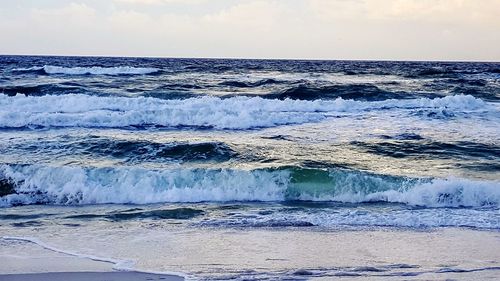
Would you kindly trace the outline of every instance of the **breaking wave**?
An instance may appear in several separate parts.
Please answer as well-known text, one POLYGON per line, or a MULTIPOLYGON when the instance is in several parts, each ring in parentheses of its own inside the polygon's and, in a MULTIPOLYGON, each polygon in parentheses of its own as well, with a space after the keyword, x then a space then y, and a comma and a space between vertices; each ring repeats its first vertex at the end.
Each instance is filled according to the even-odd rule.
POLYGON ((401 203, 414 206, 433 207, 473 207, 492 206, 497 207, 500 203, 500 181, 481 181, 455 178, 441 179, 429 179, 398 177, 345 169, 311 169, 296 167, 286 167, 248 170, 226 169, 182 169, 152 170, 143 168, 121 167, 69 167, 33 165, 5 165, 0 166, 0 185, 1 189, 0 206, 32 204, 87 204, 126 203, 143 204, 165 202, 217 202, 240 201, 294 201, 298 200, 346 202, 350 203, 381 202, 401 203))
POLYGON ((339 113, 355 113, 373 110, 399 109, 419 112, 425 110, 444 110, 451 113, 479 110, 488 110, 489 105, 480 99, 471 96, 459 95, 433 99, 425 98, 405 100, 389 100, 374 102, 367 102, 341 99, 305 101, 301 100, 272 100, 255 97, 236 97, 224 99, 209 96, 179 100, 166 100, 144 97, 131 98, 123 97, 105 97, 71 94, 63 96, 48 95, 39 97, 31 96, 10 96, 0 95, 0 128, 53 127, 99 127, 108 128, 131 127, 199 127, 221 129, 248 129, 314 122, 318 122, 339 113))

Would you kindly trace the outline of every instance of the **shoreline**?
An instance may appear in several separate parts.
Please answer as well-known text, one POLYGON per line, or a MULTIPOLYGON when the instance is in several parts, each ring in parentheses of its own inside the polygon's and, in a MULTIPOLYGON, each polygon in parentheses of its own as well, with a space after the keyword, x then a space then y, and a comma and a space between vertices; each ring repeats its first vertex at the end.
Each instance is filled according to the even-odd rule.
POLYGON ((4 274, 0 274, 0 280, 7 281, 64 281, 68 280, 77 281, 151 281, 157 280, 170 281, 180 281, 185 280, 183 277, 175 275, 145 273, 133 271, 124 271, 122 272, 57 272, 35 273, 4 274))
POLYGON ((53 247, 45 247, 27 240, 9 240, 1 252, 0 280, 11 281, 87 280, 96 281, 187 280, 192 273, 201 278, 228 278, 232 277, 255 278, 297 278, 305 274, 312 278, 325 278, 329 276, 380 280, 404 278, 410 280, 442 280, 448 278, 459 280, 484 280, 496 276, 500 270, 498 255, 500 233, 496 231, 483 231, 455 228, 434 229, 427 231, 403 230, 381 230, 335 231, 331 232, 297 229, 253 229, 249 230, 223 229, 206 229, 202 232, 185 229, 165 232, 165 229, 150 230, 145 237, 142 227, 135 228, 129 225, 131 232, 142 238, 132 246, 124 241, 130 238, 130 232, 120 237, 109 236, 117 230, 105 229, 103 233, 89 232, 95 237, 107 237, 105 244, 97 243, 92 249, 102 249, 107 245, 113 244, 113 248, 108 248, 106 255, 121 259, 130 258, 135 261, 133 267, 114 268, 110 262, 91 260, 86 252, 90 250, 89 238, 86 244, 75 243, 74 234, 61 232, 59 239, 54 239, 40 231, 40 240, 53 247), (63 245, 64 241, 69 242, 78 255, 68 255, 66 251, 53 252, 53 248, 63 245))

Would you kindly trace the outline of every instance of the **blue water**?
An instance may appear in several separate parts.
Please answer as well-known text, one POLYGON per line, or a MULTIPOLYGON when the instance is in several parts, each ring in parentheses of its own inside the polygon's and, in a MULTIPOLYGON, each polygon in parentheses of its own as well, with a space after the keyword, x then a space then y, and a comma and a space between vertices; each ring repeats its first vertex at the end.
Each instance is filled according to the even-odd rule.
POLYGON ((7 265, 0 263, 0 273, 12 272, 15 262, 24 261, 22 272, 31 272, 42 259, 52 265, 51 257, 57 253, 57 270, 70 270, 64 258, 73 257, 104 261, 119 270, 178 271, 203 280, 300 280, 331 277, 389 279, 423 278, 427 280, 458 279, 485 279, 495 276, 500 268, 495 256, 500 219, 500 63, 249 60, 0 56, 0 259, 8 260, 7 265))
MULTIPOLYGON (((189 213, 183 223, 201 227, 319 227, 327 229, 343 227, 467 227, 483 229, 500 229, 500 63, 250 60, 62 57, 0 56, 0 206, 10 214, 19 210, 20 220, 11 223, 23 223, 23 208, 13 208, 22 205, 60 205, 139 204, 148 210, 137 214, 118 216, 117 220, 173 219, 161 211, 164 203, 189 213)), ((90 214, 94 220, 110 219, 109 214, 90 214)))

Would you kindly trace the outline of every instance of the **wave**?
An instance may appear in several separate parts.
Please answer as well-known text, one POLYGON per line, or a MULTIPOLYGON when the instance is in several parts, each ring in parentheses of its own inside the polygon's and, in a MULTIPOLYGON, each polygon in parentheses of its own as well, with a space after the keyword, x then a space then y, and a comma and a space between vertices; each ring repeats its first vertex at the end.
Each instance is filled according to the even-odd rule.
POLYGON ((28 165, 5 165, 0 165, 0 175, 4 197, 0 197, 0 206, 4 207, 27 204, 86 204, 127 203, 142 204, 166 202, 217 202, 240 201, 329 201, 355 203, 372 202, 387 202, 429 207, 465 207, 500 206, 500 181, 481 181, 455 178, 443 179, 425 179, 391 176, 346 169, 315 169, 295 167, 287 167, 247 170, 225 169, 187 169, 153 170, 134 167, 83 167, 28 165))
POLYGON ((339 98, 366 101, 378 101, 390 99, 400 99, 421 98, 423 97, 432 98, 442 97, 435 94, 425 93, 413 94, 405 92, 393 92, 381 89, 376 86, 368 84, 359 84, 337 85, 322 86, 302 84, 301 85, 295 86, 285 90, 279 93, 268 94, 264 96, 268 98, 287 99, 307 100, 326 99, 334 99, 339 98))
POLYGON ((139 208, 132 209, 121 211, 117 211, 109 213, 101 214, 83 214, 66 216, 65 218, 74 219, 106 219, 116 221, 139 219, 190 219, 204 214, 204 210, 195 209, 191 208, 181 207, 182 208, 148 210, 146 211, 139 208))
MULTIPOLYGON (((260 204, 264 207, 247 210, 237 208, 227 211, 226 215, 211 216, 209 212, 202 220, 193 223, 197 226, 207 227, 254 227, 317 227, 335 229, 347 227, 408 227, 412 228, 445 227, 464 227, 478 229, 500 229, 500 223, 498 216, 498 208, 429 208, 415 207, 397 204, 387 204, 381 203, 361 205, 355 205, 347 203, 294 201, 292 202, 282 202, 278 204, 279 208, 268 208, 274 204, 260 204)), ((218 212, 226 212, 218 208, 218 212)), ((104 219, 113 219, 111 216, 104 219)))
POLYGON ((226 144, 222 142, 179 142, 163 143, 140 140, 122 140, 118 139, 94 136, 70 142, 66 144, 62 144, 58 142, 54 144, 49 144, 45 148, 56 146, 59 149, 69 151, 74 155, 80 153, 86 155, 91 154, 95 155, 125 159, 128 161, 161 161, 170 160, 184 162, 209 161, 227 161, 236 156, 238 154, 226 144))
POLYGON ((470 142, 466 141, 450 142, 442 142, 427 140, 407 138, 402 142, 400 138, 395 141, 389 142, 365 142, 355 141, 350 144, 370 153, 397 158, 430 158, 434 159, 438 158, 443 159, 474 159, 478 160, 485 159, 500 159, 500 146, 494 144, 470 142))
POLYGON ((475 79, 467 78, 469 79, 463 78, 452 78, 442 81, 449 84, 460 85, 465 85, 472 86, 483 87, 487 86, 488 82, 487 80, 483 79, 475 79))
POLYGON ((167 100, 144 97, 131 98, 123 97, 105 97, 71 94, 62 96, 49 95, 37 97, 20 95, 12 97, 0 95, 0 128, 67 127, 104 127, 108 128, 133 127, 194 127, 224 129, 246 129, 270 127, 284 125, 318 122, 339 113, 359 113, 372 110, 400 109, 413 111, 444 110, 448 112, 464 112, 476 110, 489 110, 489 105, 477 98, 461 95, 432 99, 425 98, 406 100, 388 100, 376 102, 367 102, 339 99, 329 101, 321 100, 308 101, 290 100, 272 100, 255 97, 236 97, 223 99, 209 96, 179 100, 167 100))
POLYGON ((452 75, 458 73, 455 70, 446 68, 438 68, 434 67, 432 68, 428 68, 420 70, 417 73, 413 74, 417 77, 436 76, 443 76, 452 75))
POLYGON ((252 82, 250 81, 226 81, 219 83, 219 85, 240 88, 245 88, 258 87, 266 85, 282 83, 282 82, 275 79, 269 78, 268 79, 264 79, 252 82))
POLYGON ((9 86, 0 88, 0 93, 5 95, 12 96, 19 94, 34 96, 40 96, 44 95, 57 93, 58 95, 67 94, 79 94, 87 92, 82 87, 75 85, 53 84, 41 84, 39 85, 29 85, 9 86))
POLYGON ((94 67, 64 67, 58 66, 46 65, 42 67, 21 68, 15 69, 12 71, 21 72, 32 72, 42 74, 54 74, 77 75, 140 75, 156 73, 160 71, 158 68, 154 68, 132 67, 128 66, 106 67, 92 66, 94 67))
POLYGON ((482 87, 478 86, 472 87, 456 86, 458 87, 453 88, 452 93, 457 94, 471 95, 475 97, 480 98, 486 101, 497 102, 500 100, 500 89, 493 87, 486 86, 482 87))

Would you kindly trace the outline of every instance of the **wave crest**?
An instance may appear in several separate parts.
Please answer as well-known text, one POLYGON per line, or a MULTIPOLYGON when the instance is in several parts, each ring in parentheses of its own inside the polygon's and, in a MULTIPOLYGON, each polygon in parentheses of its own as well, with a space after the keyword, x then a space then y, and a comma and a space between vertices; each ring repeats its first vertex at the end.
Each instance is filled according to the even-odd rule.
POLYGON ((32 165, 1 165, 0 170, 0 178, 12 188, 11 193, 0 197, 0 206, 7 206, 23 204, 83 204, 128 203, 143 204, 165 202, 189 202, 266 201, 285 201, 294 200, 329 201, 354 203, 371 202, 387 202, 429 207, 461 207, 500 206, 500 181, 478 181, 454 178, 444 179, 424 179, 390 176, 345 169, 308 169, 296 167, 289 167, 247 170, 223 169, 189 169, 151 170, 140 168, 123 167, 103 168, 79 167, 63 167, 32 165))
POLYGON ((307 101, 299 100, 272 100, 255 97, 236 97, 224 99, 209 96, 179 100, 166 100, 143 97, 132 98, 122 97, 104 97, 71 94, 62 96, 16 96, 10 97, 0 94, 0 128, 46 127, 168 127, 199 127, 221 129, 248 129, 314 122, 318 122, 338 113, 357 113, 373 110, 399 109, 412 111, 433 110, 445 110, 449 112, 464 112, 474 110, 488 110, 488 105, 480 99, 463 95, 432 99, 425 98, 409 100, 388 100, 376 102, 366 102, 340 99, 307 101))

